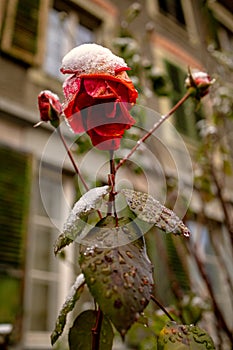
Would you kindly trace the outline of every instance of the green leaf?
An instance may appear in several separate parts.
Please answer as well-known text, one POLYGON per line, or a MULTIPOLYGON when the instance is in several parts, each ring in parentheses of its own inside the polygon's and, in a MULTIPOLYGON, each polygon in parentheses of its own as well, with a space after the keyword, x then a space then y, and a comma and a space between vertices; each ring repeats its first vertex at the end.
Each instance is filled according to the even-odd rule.
POLYGON ((81 197, 75 204, 64 225, 63 231, 59 236, 55 244, 54 250, 55 254, 59 253, 61 249, 68 245, 76 239, 78 235, 82 232, 85 227, 88 229, 87 219, 89 214, 93 212, 98 210, 101 206, 103 197, 109 192, 109 186, 103 186, 101 187, 97 187, 90 190, 81 197))
POLYGON ((83 290, 84 285, 85 283, 85 279, 83 274, 80 274, 76 279, 75 283, 71 286, 70 292, 67 298, 60 311, 57 319, 55 324, 55 328, 51 335, 51 342, 52 346, 55 343, 62 333, 66 323, 67 314, 71 311, 72 311, 83 290))
MULTIPOLYGON (((91 310, 87 310, 80 314, 75 320, 73 325, 70 329, 69 334, 69 346, 70 350, 92 350, 92 334, 93 336, 92 330, 95 326, 96 323, 97 311, 91 310)), ((114 336, 111 324, 107 318, 103 317, 101 325, 99 345, 99 350, 112 350, 113 336, 114 336)))
POLYGON ((131 326, 140 316, 140 314, 148 304, 153 284, 152 269, 151 263, 147 256, 144 240, 141 236, 141 232, 135 222, 128 218, 118 218, 117 223, 115 218, 111 216, 107 216, 98 223, 88 234, 85 239, 89 239, 89 245, 80 245, 80 265, 90 291, 96 301, 100 306, 101 309, 109 318, 123 337, 131 326), (101 248, 94 244, 100 233, 107 237, 110 245, 116 247, 110 248, 101 248), (125 236, 129 236, 128 241, 134 240, 132 243, 121 245, 126 240, 125 236), (115 245, 117 241, 120 246, 115 245), (140 237, 136 241, 135 237, 140 237))
POLYGON ((166 326, 162 330, 158 338, 158 350, 203 350, 207 349, 210 350, 214 350, 215 348, 214 344, 211 338, 206 331, 196 326, 190 325, 179 325, 174 322, 168 322, 166 326))
POLYGON ((125 197, 128 205, 131 210, 137 215, 137 218, 148 223, 152 224, 157 227, 168 233, 172 233, 178 235, 182 234, 187 237, 190 235, 190 231, 173 211, 164 206, 158 201, 151 196, 146 193, 138 192, 133 190, 127 189, 122 189, 121 192, 125 197))

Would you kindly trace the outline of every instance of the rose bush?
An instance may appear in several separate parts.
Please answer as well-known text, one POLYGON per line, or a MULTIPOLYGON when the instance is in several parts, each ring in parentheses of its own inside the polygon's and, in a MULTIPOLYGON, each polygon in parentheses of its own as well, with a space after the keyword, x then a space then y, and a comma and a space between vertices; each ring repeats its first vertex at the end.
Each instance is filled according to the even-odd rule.
POLYGON ((75 133, 87 132, 91 139, 93 145, 102 150, 114 150, 119 148, 121 139, 125 130, 130 128, 135 122, 128 110, 135 104, 138 94, 126 72, 129 69, 123 59, 115 55, 108 49, 96 44, 84 44, 70 51, 64 58, 62 64, 61 72, 65 74, 73 74, 66 79, 63 85, 63 89, 65 97, 63 111, 68 121, 70 126, 75 133))
MULTIPOLYGON (((188 237, 191 233, 180 218, 170 209, 162 205, 158 200, 146 193, 125 188, 115 192, 115 181, 118 170, 148 138, 191 96, 198 100, 209 92, 209 87, 213 83, 208 74, 203 72, 189 73, 185 83, 188 90, 185 94, 168 113, 160 117, 145 135, 140 138, 129 152, 116 166, 113 151, 119 147, 124 131, 132 126, 135 122, 129 111, 136 101, 138 94, 126 72, 129 69, 123 59, 112 54, 110 50, 94 44, 85 44, 74 49, 64 57, 61 70, 65 74, 72 74, 65 81, 63 85, 65 100, 61 105, 58 96, 47 90, 41 92, 38 97, 41 121, 35 125, 37 126, 44 122, 50 122, 55 128, 67 152, 76 173, 80 178, 86 191, 74 205, 54 246, 54 253, 59 255, 65 247, 74 242, 79 242, 79 266, 81 273, 76 279, 58 315, 51 337, 51 342, 53 346, 63 332, 69 314, 74 308, 86 285, 93 298, 95 307, 78 314, 67 335, 70 349, 112 349, 114 333, 113 325, 123 339, 130 328, 137 322, 147 325, 147 317, 142 314, 150 301, 155 302, 170 320, 156 336, 155 330, 149 329, 151 338, 146 337, 149 342, 142 340, 142 344, 148 344, 155 348, 180 348, 180 344, 191 344, 193 349, 200 348, 214 349, 214 345, 208 334, 203 330, 192 325, 178 324, 175 320, 154 296, 154 279, 153 266, 147 254, 147 248, 143 235, 153 226, 168 233, 188 237), (60 126, 62 113, 64 114, 75 133, 87 132, 92 140, 93 145, 102 150, 112 150, 109 155, 110 171, 108 175, 108 185, 89 189, 62 134, 60 126), (119 195, 124 198, 128 210, 120 210, 116 202, 119 195), (136 222, 136 218, 140 224, 140 228, 136 222)), ((194 255, 196 261, 201 267, 201 261, 194 255)), ((191 253, 190 244, 187 251, 191 253)))

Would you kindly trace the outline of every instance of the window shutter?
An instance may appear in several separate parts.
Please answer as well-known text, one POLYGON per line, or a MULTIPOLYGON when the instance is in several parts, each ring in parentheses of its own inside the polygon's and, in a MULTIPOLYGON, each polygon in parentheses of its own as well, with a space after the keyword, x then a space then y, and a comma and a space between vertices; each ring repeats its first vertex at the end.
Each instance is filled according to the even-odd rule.
MULTIPOLYGON (((195 103, 191 99, 183 105, 174 113, 175 126, 178 131, 194 140, 199 140, 199 135, 197 129, 196 123, 203 118, 203 115, 201 107, 197 110, 195 103)), ((173 89, 173 91, 171 95, 171 99, 172 105, 175 105, 185 93, 186 91, 184 83, 186 76, 185 72, 180 68, 169 61, 165 60, 165 64, 173 89)))
POLYGON ((2 35, 1 46, 1 50, 9 54, 30 64, 37 64, 41 62, 44 48, 44 41, 46 26, 49 0, 9 0, 6 9, 6 17, 2 35))
POLYGON ((25 248, 27 225, 29 202, 30 189, 31 157, 27 154, 19 152, 4 146, 0 146, 0 162, 1 166, 0 179, 0 286, 0 323, 8 322, 9 323, 15 323, 21 312, 22 304, 22 298, 25 255, 25 248))

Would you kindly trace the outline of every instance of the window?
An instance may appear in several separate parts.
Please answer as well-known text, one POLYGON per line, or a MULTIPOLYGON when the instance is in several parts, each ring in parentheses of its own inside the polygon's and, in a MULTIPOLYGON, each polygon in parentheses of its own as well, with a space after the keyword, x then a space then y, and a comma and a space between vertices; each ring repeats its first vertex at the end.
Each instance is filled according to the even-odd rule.
MULTIPOLYGON (((198 139, 198 131, 196 125, 198 121, 202 119, 202 113, 201 108, 197 109, 195 104, 191 99, 184 104, 176 111, 174 115, 175 121, 175 126, 179 132, 185 135, 194 139, 198 139)), ((186 73, 177 66, 168 61, 165 62, 166 69, 172 85, 171 102, 174 106, 185 93, 186 91, 184 83, 186 77, 186 73)))
POLYGON ((22 316, 23 289, 24 285, 23 281, 25 265, 25 253, 27 234, 27 228, 30 188, 31 158, 28 154, 0 145, 0 161, 1 165, 0 180, 0 272, 0 323, 10 323, 14 325, 16 330, 20 328, 20 324, 16 324, 22 316))
POLYGON ((6 53, 13 56, 18 59, 22 60, 29 64, 36 64, 40 62, 41 55, 40 44, 41 39, 44 33, 45 23, 49 0, 9 0, 4 8, 5 12, 5 19, 2 30, 1 43, 1 50, 6 53))
MULTIPOLYGON (((37 66, 43 65, 46 72, 56 77, 59 77, 59 70, 62 57, 73 47, 85 42, 91 42, 96 41, 96 33, 102 22, 101 20, 81 7, 77 5, 77 2, 65 0, 33 0, 12 0, 6 1, 0 0, 0 51, 30 65, 37 66)), ((101 18, 105 18, 102 11, 101 18)))
MULTIPOLYGON (((197 255, 204 265, 205 270, 213 289, 216 299, 226 318, 227 322, 232 323, 232 313, 231 292, 228 277, 226 272, 231 270, 230 258, 231 252, 228 248, 230 240, 223 226, 219 223, 215 221, 209 220, 206 221, 207 226, 195 221, 191 220, 186 222, 192 233, 190 237, 190 242, 192 250, 196 252, 197 255)), ((202 279, 199 269, 196 269, 195 258, 193 262, 190 256, 190 262, 189 266, 190 270, 190 276, 196 291, 205 293, 205 284, 202 279)))
POLYGON ((215 49, 230 52, 233 50, 233 23, 230 28, 227 26, 227 22, 225 20, 223 25, 222 20, 221 18, 217 19, 216 12, 213 12, 209 17, 209 32, 210 32, 213 43, 215 49))
POLYGON ((65 2, 58 1, 54 1, 54 7, 49 10, 49 14, 47 34, 47 39, 45 57, 44 68, 47 73, 57 78, 64 79, 64 77, 60 72, 61 62, 63 57, 69 50, 78 45, 85 43, 96 42, 96 30, 101 25, 101 21, 81 8, 67 5, 65 2))
POLYGON ((228 0, 218 0, 218 2, 229 10, 229 12, 233 13, 233 2, 228 0))
POLYGON ((56 169, 52 169, 43 164, 40 179, 40 187, 36 181, 34 196, 34 214, 32 220, 32 229, 30 233, 29 245, 30 249, 28 259, 28 281, 26 293, 28 318, 27 321, 27 330, 33 332, 47 332, 52 330, 54 326, 54 322, 57 311, 59 283, 59 275, 58 260, 54 255, 53 250, 53 246, 58 234, 58 230, 54 224, 54 219, 58 224, 62 214, 61 202, 62 190, 58 178, 56 169), (44 207, 44 202, 42 201, 40 191, 43 191, 43 198, 46 203, 46 207, 44 207), (50 211, 48 214, 46 210, 50 211))
POLYGON ((213 41, 214 48, 219 50, 232 51, 233 47, 233 17, 232 13, 233 9, 233 3, 229 1, 216 1, 212 2, 208 2, 208 30, 211 37, 213 41))
POLYGON ((174 21, 174 18, 179 24, 184 25, 185 25, 185 20, 182 5, 180 0, 158 0, 160 11, 164 14, 171 17, 174 21))
POLYGON ((218 25, 218 31, 217 31, 219 46, 220 49, 230 52, 232 52, 233 48, 233 32, 227 28, 227 27, 220 23, 218 25))

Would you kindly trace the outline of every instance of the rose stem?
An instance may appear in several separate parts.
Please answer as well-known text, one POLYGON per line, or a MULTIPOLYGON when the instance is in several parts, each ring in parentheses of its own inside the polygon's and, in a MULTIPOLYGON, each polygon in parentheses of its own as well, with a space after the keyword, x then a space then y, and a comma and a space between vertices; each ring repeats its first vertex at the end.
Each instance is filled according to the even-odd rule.
POLYGON ((151 300, 155 302, 159 307, 167 316, 171 321, 175 321, 173 318, 163 306, 152 294, 151 296, 151 300))
POLYGON ((108 210, 108 214, 110 215, 112 211, 112 206, 114 210, 114 215, 116 219, 116 226, 118 226, 118 221, 115 204, 115 168, 114 155, 114 151, 112 150, 110 150, 110 166, 109 183, 110 187, 111 185, 111 190, 109 194, 108 210))
POLYGON ((86 183, 81 174, 75 162, 72 154, 68 146, 67 145, 65 140, 61 132, 61 130, 59 126, 57 129, 56 129, 60 138, 61 139, 64 146, 71 161, 74 168, 76 172, 83 184, 87 192, 89 189, 89 188, 86 183))
POLYGON ((99 348, 101 327, 103 318, 103 314, 100 308, 99 308, 97 312, 96 321, 95 325, 92 329, 92 350, 98 350, 99 348))
MULTIPOLYGON (((60 128, 59 126, 56 130, 58 131, 59 136, 61 139, 69 157, 76 172, 82 182, 84 186, 86 191, 89 191, 89 188, 81 174, 74 160, 72 153, 71 153, 61 132, 60 128)), ((100 211, 98 209, 97 212, 99 216, 100 219, 102 219, 102 215, 100 211)))
POLYGON ((118 164, 115 170, 116 171, 126 162, 139 147, 145 140, 153 134, 153 132, 159 128, 163 122, 165 122, 181 105, 191 96, 191 92, 190 91, 186 91, 188 92, 179 100, 175 106, 173 106, 171 110, 166 114, 161 116, 161 117, 158 122, 155 123, 148 133, 143 136, 140 140, 138 140, 136 144, 131 150, 118 164))

